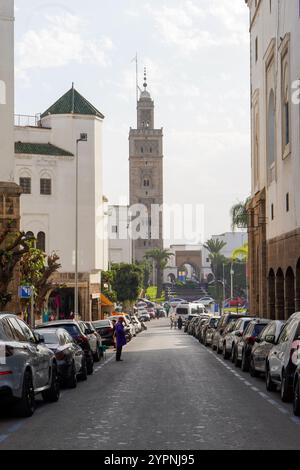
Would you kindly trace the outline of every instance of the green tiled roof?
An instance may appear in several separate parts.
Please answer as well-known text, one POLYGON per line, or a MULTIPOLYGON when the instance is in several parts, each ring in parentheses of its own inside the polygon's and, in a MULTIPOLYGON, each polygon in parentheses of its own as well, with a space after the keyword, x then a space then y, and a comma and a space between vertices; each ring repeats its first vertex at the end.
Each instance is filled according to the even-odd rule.
POLYGON ((75 156, 69 152, 55 146, 49 143, 45 144, 37 143, 31 143, 15 142, 15 153, 18 154, 44 155, 47 156, 75 156))
POLYGON ((104 118, 103 114, 99 111, 89 102, 80 94, 78 93, 76 89, 72 88, 64 95, 54 104, 40 116, 42 118, 48 115, 67 114, 76 114, 83 115, 96 116, 102 119, 104 118))

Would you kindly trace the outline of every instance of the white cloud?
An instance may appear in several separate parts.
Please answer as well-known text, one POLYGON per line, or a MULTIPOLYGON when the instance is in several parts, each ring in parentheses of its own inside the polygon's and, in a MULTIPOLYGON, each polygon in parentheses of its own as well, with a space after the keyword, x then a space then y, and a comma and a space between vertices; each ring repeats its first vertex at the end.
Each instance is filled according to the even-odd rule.
POLYGON ((205 48, 221 46, 239 45, 248 41, 248 33, 246 29, 245 31, 243 18, 246 12, 246 8, 242 4, 241 0, 231 0, 231 2, 225 2, 218 0, 204 0, 201 8, 194 0, 185 0, 174 6, 163 5, 160 10, 155 10, 148 4, 146 5, 147 13, 151 15, 162 38, 165 43, 176 47, 185 54, 193 53, 205 48), (217 20, 218 25, 214 24, 217 20))
POLYGON ((20 41, 16 43, 17 75, 23 78, 27 71, 34 68, 47 68, 62 67, 71 63, 90 64, 97 64, 101 66, 107 66, 109 63, 108 53, 113 47, 112 41, 107 37, 102 37, 96 40, 88 38, 87 25, 84 20, 78 16, 73 15, 69 13, 65 13, 60 16, 46 16, 46 26, 38 30, 31 29, 24 34, 20 41))

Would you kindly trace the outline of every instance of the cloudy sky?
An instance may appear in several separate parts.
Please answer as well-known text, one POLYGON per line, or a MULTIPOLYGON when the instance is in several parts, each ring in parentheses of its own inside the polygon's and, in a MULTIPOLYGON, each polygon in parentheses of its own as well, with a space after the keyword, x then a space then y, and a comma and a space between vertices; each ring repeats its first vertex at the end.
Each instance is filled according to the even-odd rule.
POLYGON ((111 203, 118 203, 120 198, 128 200, 128 130, 136 125, 135 102, 135 66, 132 60, 138 51, 140 64, 140 83, 142 83, 142 68, 147 65, 149 88, 156 104, 156 127, 164 127, 165 139, 165 201, 170 204, 177 203, 203 204, 205 208, 205 237, 230 230, 229 210, 232 204, 248 196, 250 189, 249 86, 249 59, 248 12, 243 0, 85 0, 16 0, 16 112, 22 114, 35 114, 43 111, 75 83, 77 89, 105 114, 104 145, 105 192, 111 203))

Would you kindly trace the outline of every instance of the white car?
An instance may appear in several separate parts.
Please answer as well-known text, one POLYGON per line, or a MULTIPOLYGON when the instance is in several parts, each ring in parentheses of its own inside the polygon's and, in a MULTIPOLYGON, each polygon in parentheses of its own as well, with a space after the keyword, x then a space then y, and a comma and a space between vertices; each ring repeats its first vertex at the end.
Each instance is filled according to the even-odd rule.
POLYGON ((136 332, 139 333, 143 331, 142 325, 141 324, 137 317, 137 315, 136 317, 135 315, 131 317, 132 321, 136 328, 136 332))
POLYGON ((251 322, 252 318, 246 317, 238 320, 236 323, 231 325, 232 327, 227 333, 224 338, 223 345, 223 356, 225 360, 231 358, 232 361, 234 361, 235 349, 239 339, 242 337, 246 329, 250 322, 251 322))
POLYGON ((280 386, 281 392, 281 398, 283 402, 290 402, 293 397, 293 385, 294 375, 298 365, 299 365, 300 353, 300 313, 296 313, 288 320, 279 337, 277 343, 275 337, 268 338, 268 342, 274 345, 269 354, 266 367, 266 386, 268 391, 275 391, 279 385, 280 386))
POLYGON ((44 340, 38 333, 34 333, 24 322, 14 315, 13 314, 0 314, 0 402, 5 401, 16 401, 17 410, 19 415, 23 417, 28 417, 32 416, 35 410, 35 395, 42 394, 43 399, 47 402, 58 402, 60 395, 60 389, 57 363, 54 353, 44 345, 44 340))

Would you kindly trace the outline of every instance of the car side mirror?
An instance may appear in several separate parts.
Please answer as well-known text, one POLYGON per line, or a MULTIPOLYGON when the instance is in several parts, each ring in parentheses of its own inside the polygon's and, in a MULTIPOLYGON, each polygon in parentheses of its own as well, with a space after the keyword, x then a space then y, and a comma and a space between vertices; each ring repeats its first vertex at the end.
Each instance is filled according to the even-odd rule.
POLYGON ((37 345, 38 344, 45 344, 45 340, 44 337, 37 333, 35 333, 35 337, 37 345))
POLYGON ((267 337, 266 335, 265 341, 270 344, 275 344, 276 340, 276 339, 274 335, 268 335, 267 337))

